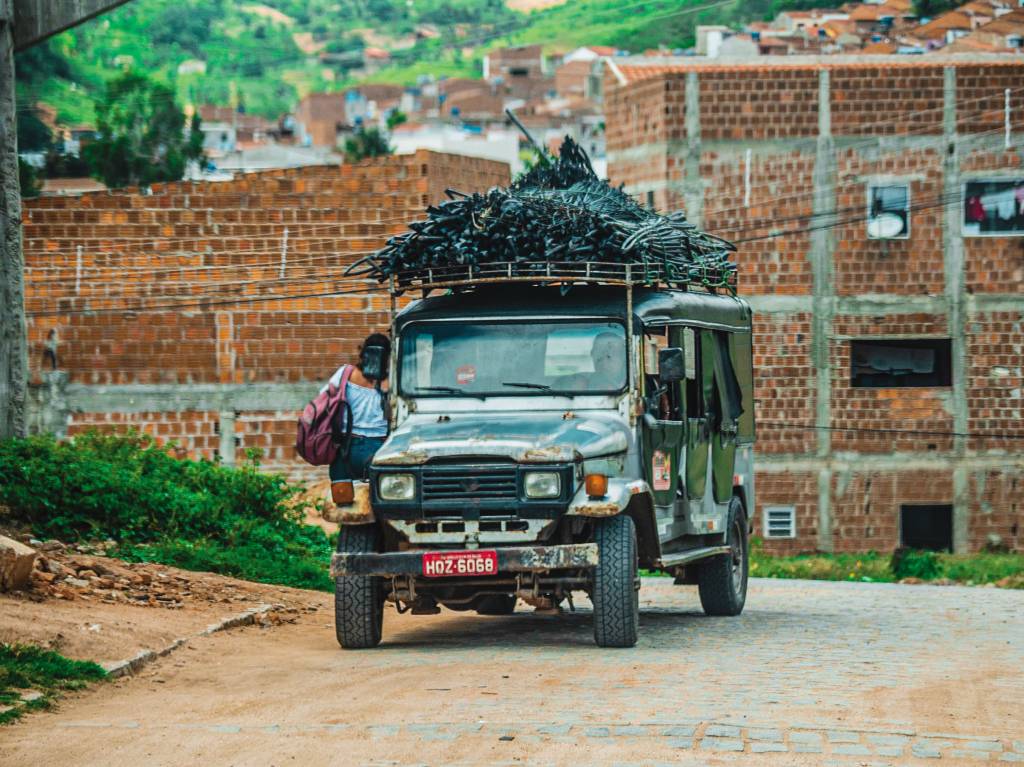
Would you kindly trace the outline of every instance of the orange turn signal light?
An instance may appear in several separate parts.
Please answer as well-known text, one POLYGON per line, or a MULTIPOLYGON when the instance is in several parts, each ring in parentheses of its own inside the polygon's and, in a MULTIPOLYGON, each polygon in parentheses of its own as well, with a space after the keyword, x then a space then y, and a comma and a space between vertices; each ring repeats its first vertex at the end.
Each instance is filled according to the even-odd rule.
POLYGON ((593 498, 603 497, 607 495, 608 487, 608 479, 606 475, 600 474, 588 474, 585 478, 585 484, 587 495, 593 498))
POLYGON ((331 488, 332 499, 335 504, 342 505, 348 505, 353 503, 354 499, 354 489, 352 481, 338 481, 332 483, 331 488))

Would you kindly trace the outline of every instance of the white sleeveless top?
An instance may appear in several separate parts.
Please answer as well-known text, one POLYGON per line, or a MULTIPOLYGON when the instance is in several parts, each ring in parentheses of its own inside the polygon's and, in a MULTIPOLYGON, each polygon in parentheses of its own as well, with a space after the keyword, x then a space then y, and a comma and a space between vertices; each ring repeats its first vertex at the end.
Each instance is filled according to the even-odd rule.
MULTIPOLYGON (((353 421, 352 433, 359 436, 370 437, 386 437, 388 426, 383 413, 382 393, 373 388, 369 388, 357 385, 349 381, 346 388, 345 399, 351 408, 353 421)), ((340 385, 341 380, 345 366, 341 366, 329 380, 329 384, 336 386, 340 385)), ((327 390, 326 384, 321 391, 327 390)))

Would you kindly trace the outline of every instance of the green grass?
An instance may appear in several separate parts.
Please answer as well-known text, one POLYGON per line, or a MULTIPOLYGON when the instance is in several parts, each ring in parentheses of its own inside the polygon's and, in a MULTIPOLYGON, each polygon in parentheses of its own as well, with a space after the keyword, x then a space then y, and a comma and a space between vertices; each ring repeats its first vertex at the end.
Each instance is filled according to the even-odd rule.
POLYGON ((177 539, 166 539, 153 544, 121 546, 107 553, 128 561, 153 562, 195 571, 208 571, 252 581, 330 592, 334 585, 326 567, 332 550, 329 541, 313 539, 306 545, 281 546, 270 552, 261 541, 226 546, 221 542, 211 539, 192 541, 177 539))
POLYGON ((948 581, 970 585, 982 585, 992 583, 1009 588, 1024 588, 1024 554, 1007 553, 952 554, 929 552, 909 552, 895 559, 891 556, 874 552, 859 554, 835 554, 817 553, 788 556, 772 556, 765 553, 760 542, 755 540, 751 550, 750 574, 754 577, 873 582, 894 582, 906 578, 915 578, 925 582, 948 581))
POLYGON ((0 714, 0 725, 12 722, 26 712, 51 707, 62 691, 82 689, 90 683, 105 679, 106 673, 100 666, 92 662, 71 660, 54 652, 36 647, 24 645, 0 644, 0 707, 11 706, 0 714), (22 702, 21 695, 27 691, 37 691, 43 696, 29 702, 22 702))

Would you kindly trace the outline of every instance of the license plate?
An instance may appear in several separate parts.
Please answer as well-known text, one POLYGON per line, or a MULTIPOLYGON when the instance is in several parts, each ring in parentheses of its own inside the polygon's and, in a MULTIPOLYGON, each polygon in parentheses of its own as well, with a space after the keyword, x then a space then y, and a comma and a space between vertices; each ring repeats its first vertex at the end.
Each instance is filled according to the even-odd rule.
POLYGON ((430 552, 423 554, 423 576, 428 577, 486 576, 497 574, 497 552, 493 550, 481 550, 479 551, 430 552))

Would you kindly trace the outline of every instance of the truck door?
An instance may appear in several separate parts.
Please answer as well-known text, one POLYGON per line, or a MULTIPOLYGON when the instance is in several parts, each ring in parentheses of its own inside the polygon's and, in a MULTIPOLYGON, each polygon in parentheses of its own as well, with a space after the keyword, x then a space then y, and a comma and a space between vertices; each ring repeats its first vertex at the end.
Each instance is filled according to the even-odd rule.
POLYGON ((691 328, 681 328, 687 371, 685 384, 686 448, 685 481, 686 496, 692 500, 702 499, 705 493, 711 438, 711 428, 713 421, 714 389, 714 368, 712 344, 705 342, 705 336, 710 335, 709 331, 698 331, 691 328))
POLYGON ((644 395, 645 401, 644 430, 644 461, 647 480, 654 494, 655 503, 662 506, 674 504, 679 481, 679 469, 683 432, 683 426, 681 382, 662 383, 658 377, 658 351, 664 347, 678 345, 678 329, 671 329, 674 337, 664 328, 651 328, 644 331, 644 395))
POLYGON ((734 466, 739 420, 742 413, 742 396, 730 356, 728 333, 721 331, 703 331, 702 336, 706 345, 711 347, 711 360, 714 368, 713 411, 715 419, 712 425, 711 451, 714 500, 719 503, 725 503, 731 498, 733 489, 734 466))

